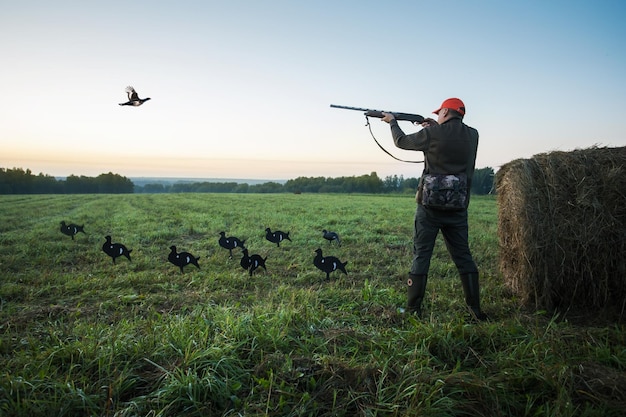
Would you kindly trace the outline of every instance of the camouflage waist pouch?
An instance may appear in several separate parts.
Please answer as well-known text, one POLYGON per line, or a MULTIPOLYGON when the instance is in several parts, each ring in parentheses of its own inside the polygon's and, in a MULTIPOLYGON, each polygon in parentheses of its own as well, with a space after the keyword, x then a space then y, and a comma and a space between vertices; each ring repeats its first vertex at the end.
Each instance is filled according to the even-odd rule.
POLYGON ((422 205, 431 209, 453 211, 464 210, 467 206, 467 197, 468 193, 467 178, 465 173, 455 175, 445 174, 424 174, 421 181, 422 185, 422 205))

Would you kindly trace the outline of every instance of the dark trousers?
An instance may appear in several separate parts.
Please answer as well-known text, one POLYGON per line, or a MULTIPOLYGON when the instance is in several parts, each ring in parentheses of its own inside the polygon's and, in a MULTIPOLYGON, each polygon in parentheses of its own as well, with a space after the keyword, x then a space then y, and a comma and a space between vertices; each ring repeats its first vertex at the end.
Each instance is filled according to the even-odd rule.
POLYGON ((429 268, 432 254, 438 232, 441 230, 446 246, 460 274, 478 273, 478 269, 471 255, 468 240, 468 229, 467 210, 459 211, 443 211, 428 209, 418 203, 414 221, 413 253, 414 255, 410 273, 416 275, 427 275, 429 268))

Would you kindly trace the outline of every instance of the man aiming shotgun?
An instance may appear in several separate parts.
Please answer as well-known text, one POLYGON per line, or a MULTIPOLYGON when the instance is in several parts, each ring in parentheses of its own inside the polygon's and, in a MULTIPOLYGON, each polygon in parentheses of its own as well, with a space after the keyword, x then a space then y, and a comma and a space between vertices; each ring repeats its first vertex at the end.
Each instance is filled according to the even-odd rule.
POLYGON ((479 280, 478 269, 473 259, 468 242, 468 210, 471 182, 475 167, 479 135, 477 130, 462 123, 467 110, 464 104, 459 98, 451 98, 444 101, 439 108, 432 112, 438 116, 437 120, 412 114, 388 112, 331 105, 333 107, 364 111, 366 116, 378 117, 390 125, 393 141, 398 148, 423 152, 425 164, 416 195, 417 207, 414 219, 413 258, 407 281, 408 291, 406 311, 421 316, 431 258, 438 233, 442 232, 445 243, 458 271, 464 292, 466 303, 473 318, 477 320, 484 320, 488 317, 480 309, 479 280), (406 120, 422 126, 422 130, 406 135, 398 124, 397 120, 406 120))

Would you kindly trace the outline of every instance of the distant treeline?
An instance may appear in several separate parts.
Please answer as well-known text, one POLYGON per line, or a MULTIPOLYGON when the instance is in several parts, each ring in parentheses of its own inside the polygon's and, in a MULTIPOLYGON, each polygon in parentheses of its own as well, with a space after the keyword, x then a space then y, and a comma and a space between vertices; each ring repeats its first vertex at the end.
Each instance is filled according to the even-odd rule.
POLYGON ((8 169, 0 168, 0 194, 76 194, 99 193, 134 193, 134 185, 130 179, 113 173, 101 174, 96 177, 91 177, 70 175, 64 180, 59 180, 52 176, 42 174, 34 175, 29 169, 25 170, 18 168, 8 169))
MULTIPOLYGON (((35 175, 29 170, 0 168, 0 194, 20 194, 106 193, 204 193, 347 193, 414 193, 419 183, 419 179, 394 175, 380 179, 375 171, 368 175, 332 178, 328 177, 300 177, 281 183, 273 182, 251 185, 246 183, 228 182, 184 182, 169 184, 158 183, 135 186, 130 179, 113 173, 102 174, 97 177, 70 176, 63 180, 44 174, 35 175)), ((475 194, 488 194, 493 190, 494 172, 491 167, 475 170, 471 192, 475 194)))

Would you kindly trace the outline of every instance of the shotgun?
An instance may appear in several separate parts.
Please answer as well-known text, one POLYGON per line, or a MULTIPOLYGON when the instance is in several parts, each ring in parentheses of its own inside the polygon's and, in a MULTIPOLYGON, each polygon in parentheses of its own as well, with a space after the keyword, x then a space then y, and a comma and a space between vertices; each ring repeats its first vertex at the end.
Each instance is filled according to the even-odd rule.
POLYGON ((366 125, 369 129, 371 136, 380 148, 382 150, 394 159, 403 162, 418 163, 422 163, 425 161, 409 161, 398 158, 385 149, 378 141, 374 135, 371 128, 368 117, 384 118, 383 113, 389 113, 393 114, 396 120, 400 120, 409 121, 416 124, 420 124, 426 119, 419 115, 415 114, 395 112, 390 112, 370 109, 330 104, 330 108, 335 108, 351 110, 363 111, 366 117, 366 125))
POLYGON ((331 104, 330 107, 333 108, 345 109, 350 110, 363 111, 366 117, 370 117, 383 118, 383 113, 389 113, 393 114, 396 120, 401 121, 399 120, 408 121, 419 124, 424 121, 424 117, 420 115, 414 114, 397 112, 389 111, 383 111, 371 109, 338 105, 331 104))

